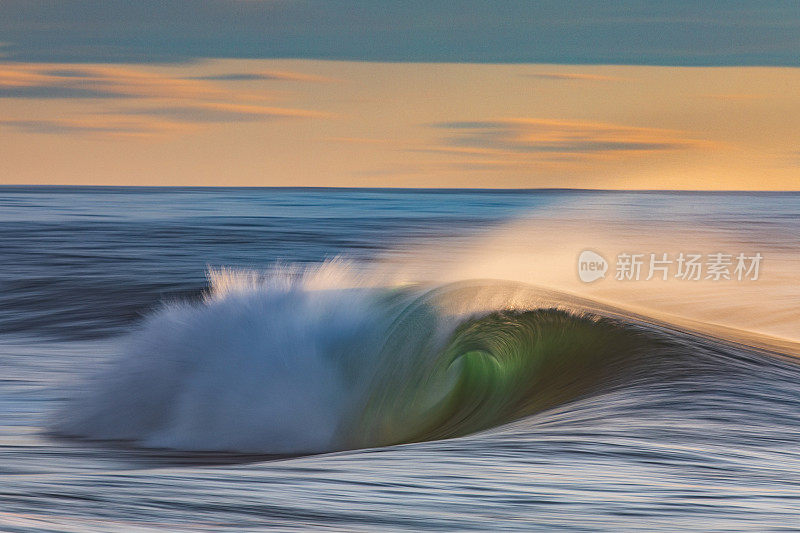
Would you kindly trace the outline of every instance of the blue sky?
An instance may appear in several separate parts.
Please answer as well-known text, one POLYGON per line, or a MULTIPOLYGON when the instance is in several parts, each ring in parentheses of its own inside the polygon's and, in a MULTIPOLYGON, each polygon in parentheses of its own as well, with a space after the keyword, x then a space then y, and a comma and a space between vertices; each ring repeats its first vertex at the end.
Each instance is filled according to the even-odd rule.
POLYGON ((76 0, 70 1, 4 0, 0 6, 0 51, 11 61, 144 63, 188 61, 199 58, 301 58, 381 61, 514 63, 690 65, 753 65, 800 66, 800 1, 778 1, 518 1, 400 1, 388 0, 366 1, 254 0, 164 1, 76 0))

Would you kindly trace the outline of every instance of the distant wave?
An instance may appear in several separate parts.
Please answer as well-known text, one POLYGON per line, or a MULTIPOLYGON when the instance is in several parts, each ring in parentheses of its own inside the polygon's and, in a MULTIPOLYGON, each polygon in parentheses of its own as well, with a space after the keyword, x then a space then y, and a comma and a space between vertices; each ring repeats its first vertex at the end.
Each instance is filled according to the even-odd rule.
POLYGON ((284 454, 311 453, 455 437, 492 428, 571 401, 614 388, 658 381, 699 369, 709 357, 729 354, 721 343, 595 309, 569 297, 518 283, 470 281, 431 287, 408 286, 386 287, 361 280, 346 264, 334 261, 310 269, 284 268, 270 274, 224 270, 210 272, 210 289, 202 303, 168 303, 144 321, 128 340, 123 356, 83 388, 58 415, 50 428, 57 435, 130 442, 138 446, 200 451, 227 451, 284 454))

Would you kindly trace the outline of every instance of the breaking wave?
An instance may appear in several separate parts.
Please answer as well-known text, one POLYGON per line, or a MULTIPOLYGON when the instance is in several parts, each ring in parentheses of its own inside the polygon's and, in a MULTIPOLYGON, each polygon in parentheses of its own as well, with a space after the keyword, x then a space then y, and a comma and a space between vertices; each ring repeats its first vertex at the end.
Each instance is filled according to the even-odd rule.
POLYGON ((202 301, 166 304, 146 319, 128 338, 121 357, 112 361, 107 370, 84 385, 51 426, 55 434, 102 440, 123 440, 142 447, 277 454, 303 454, 455 437, 493 428, 568 402, 615 388, 662 380, 697 369, 703 356, 721 351, 712 341, 597 307, 568 296, 517 283, 468 281, 431 286, 400 285, 388 287, 359 278, 347 264, 334 261, 310 269, 286 268, 270 273, 219 270, 210 272, 210 289, 202 301))

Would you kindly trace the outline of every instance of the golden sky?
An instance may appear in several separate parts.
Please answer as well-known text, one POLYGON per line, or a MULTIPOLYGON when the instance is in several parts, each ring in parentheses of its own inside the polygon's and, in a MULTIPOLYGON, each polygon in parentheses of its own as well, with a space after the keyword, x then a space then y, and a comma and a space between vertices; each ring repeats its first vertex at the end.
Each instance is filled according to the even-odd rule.
POLYGON ((397 63, 354 61, 213 59, 167 65, 12 62, 0 64, 0 184, 444 187, 800 190, 800 69, 787 67, 683 67, 525 64, 397 63))

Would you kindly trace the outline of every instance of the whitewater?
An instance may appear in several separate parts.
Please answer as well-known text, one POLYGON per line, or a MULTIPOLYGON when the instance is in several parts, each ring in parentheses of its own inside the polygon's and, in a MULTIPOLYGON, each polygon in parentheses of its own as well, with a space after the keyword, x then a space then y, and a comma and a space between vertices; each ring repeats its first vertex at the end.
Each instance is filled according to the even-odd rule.
POLYGON ((3 254, 0 323, 0 467, 4 479, 0 503, 0 529, 11 531, 170 530, 308 529, 375 530, 549 529, 556 526, 579 530, 780 529, 800 519, 795 503, 800 494, 800 396, 798 282, 800 195, 789 194, 431 191, 64 188, 49 190, 7 187, 0 192, 3 254), (765 259, 759 280, 614 280, 613 267, 605 279, 587 284, 577 277, 577 257, 587 248, 611 260, 621 253, 760 252, 765 259))

